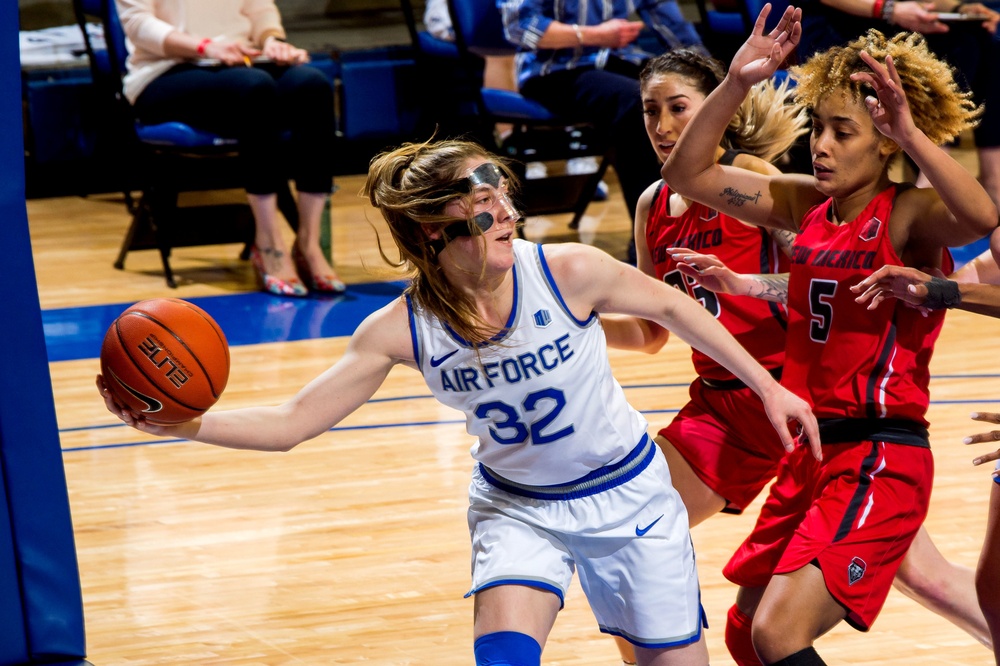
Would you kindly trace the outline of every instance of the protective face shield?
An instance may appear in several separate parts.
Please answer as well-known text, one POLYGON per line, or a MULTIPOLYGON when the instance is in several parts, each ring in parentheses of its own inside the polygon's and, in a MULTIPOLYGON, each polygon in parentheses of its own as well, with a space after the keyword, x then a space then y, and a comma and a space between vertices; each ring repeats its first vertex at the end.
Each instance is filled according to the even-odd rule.
MULTIPOLYGON (((470 173, 461 183, 466 183, 472 196, 473 208, 473 220, 481 232, 487 232, 497 222, 494 213, 499 208, 502 213, 511 216, 516 220, 521 219, 521 214, 515 207, 509 195, 505 176, 497 165, 486 161, 470 173)), ((449 239, 461 236, 471 236, 471 231, 465 220, 448 225, 444 230, 445 237, 449 239)))

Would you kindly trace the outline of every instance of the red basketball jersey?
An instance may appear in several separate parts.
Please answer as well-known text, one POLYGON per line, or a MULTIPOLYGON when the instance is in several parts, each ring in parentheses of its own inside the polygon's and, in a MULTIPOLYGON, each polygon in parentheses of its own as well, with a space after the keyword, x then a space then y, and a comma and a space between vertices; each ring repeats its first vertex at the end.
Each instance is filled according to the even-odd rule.
MULTIPOLYGON (((923 317, 917 310, 890 299, 871 312, 856 302, 850 287, 884 264, 903 265, 892 246, 887 226, 897 189, 895 184, 877 195, 856 219, 838 226, 829 221, 830 200, 809 210, 794 244, 789 289, 789 320, 783 385, 810 402, 818 418, 905 418, 927 426, 924 416, 929 402, 929 361, 944 319, 944 310, 923 317)), ((942 270, 949 273, 952 267, 950 253, 944 251, 942 270)))
MULTIPOLYGON (((702 303, 761 365, 770 370, 782 367, 784 352, 786 316, 785 308, 778 304, 756 299, 714 293, 700 286, 697 281, 682 274, 665 250, 671 247, 682 247, 702 253, 715 255, 737 273, 777 273, 788 271, 788 259, 765 229, 752 227, 695 201, 680 216, 671 216, 669 207, 670 191, 665 182, 661 182, 650 209, 646 232, 646 240, 658 278, 683 291, 702 303)), ((713 380, 732 380, 734 376, 708 356, 693 348, 692 357, 695 368, 700 376, 713 380)))

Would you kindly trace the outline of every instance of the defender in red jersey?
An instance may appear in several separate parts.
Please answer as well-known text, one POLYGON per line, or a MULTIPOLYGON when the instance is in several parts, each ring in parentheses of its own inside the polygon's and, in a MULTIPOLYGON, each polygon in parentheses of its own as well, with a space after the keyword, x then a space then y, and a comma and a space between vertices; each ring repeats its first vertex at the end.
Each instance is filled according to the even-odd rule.
MULTIPOLYGON (((695 246, 703 252, 720 254, 749 273, 776 273, 788 270, 787 251, 794 234, 784 231, 770 232, 675 194, 663 180, 649 186, 641 198, 635 228, 638 268, 696 298, 772 374, 780 376, 783 361, 786 309, 778 304, 713 293, 682 272, 670 249, 695 246)), ((691 400, 656 438, 679 473, 674 479, 684 497, 693 525, 722 510, 741 512, 770 480, 784 451, 779 442, 758 427, 759 401, 729 372, 697 350, 692 350, 692 361, 699 376, 690 387, 691 400), (706 490, 712 493, 711 501, 702 500, 706 490)), ((690 51, 671 51, 648 62, 640 78, 647 132, 659 158, 664 161, 689 120, 724 76, 722 64, 690 51)), ((731 127, 715 153, 717 161, 771 176, 781 172, 770 162, 785 153, 804 130, 806 119, 802 110, 785 104, 790 95, 786 87, 776 88, 769 82, 755 87, 737 115, 742 125, 731 127)))
MULTIPOLYGON (((886 265, 853 287, 852 291, 859 294, 857 302, 867 304, 870 310, 876 309, 881 302, 889 298, 896 298, 909 305, 927 310, 954 308, 1000 318, 1000 228, 991 235, 990 248, 944 280, 909 267, 886 265)), ((992 476, 987 530, 976 572, 976 585, 979 603, 985 616, 992 639, 995 661, 1000 664, 1000 526, 1000 461, 992 476)), ((994 443, 1000 439, 1000 429, 965 437, 965 444, 994 443)), ((971 414, 973 420, 1000 425, 1000 414, 980 412, 971 414)), ((974 466, 1000 460, 1000 448, 990 453, 978 456, 973 461, 974 466)))
POLYGON ((933 469, 926 433, 926 365, 939 321, 919 322, 901 310, 875 322, 850 296, 850 286, 884 263, 944 267, 946 246, 974 242, 996 226, 997 210, 976 179, 937 146, 975 124, 979 111, 956 85, 947 66, 935 59, 920 36, 901 34, 889 40, 875 31, 844 47, 833 48, 792 69, 798 102, 811 109, 813 176, 765 176, 715 163, 717 143, 752 84, 770 77, 799 41, 801 10, 789 6, 775 29, 764 36, 765 6, 750 37, 731 62, 728 75, 699 110, 663 168, 664 179, 684 195, 751 223, 798 232, 789 286, 789 325, 783 382, 811 401, 823 423, 824 461, 816 462, 796 451, 783 463, 756 528, 725 570, 742 587, 727 630, 727 644, 739 644, 738 663, 821 664, 812 642, 844 619, 866 629, 880 610, 891 580, 925 517, 933 469), (888 176, 889 161, 903 149, 928 178, 934 189, 897 189, 888 176))
MULTIPOLYGON (((672 471, 672 482, 682 496, 692 527, 720 511, 741 512, 773 477, 784 450, 779 440, 763 431, 761 419, 767 419, 756 396, 733 375, 709 357, 692 348, 692 358, 699 376, 690 387, 691 399, 655 440, 665 454, 672 471)), ((635 226, 638 268, 697 299, 773 376, 780 377, 784 348, 785 307, 775 304, 715 294, 702 287, 694 277, 683 274, 669 252, 681 244, 723 254, 750 272, 787 271, 787 250, 793 235, 788 232, 763 230, 676 195, 664 181, 658 181, 647 188, 639 200, 635 226)), ((640 76, 646 131, 660 160, 665 160, 684 127, 709 94, 725 76, 722 63, 684 49, 667 52, 647 62, 640 76)), ((756 87, 739 119, 744 125, 732 128, 716 155, 721 162, 769 174, 781 173, 769 162, 785 153, 804 130, 807 120, 802 110, 785 104, 790 95, 785 85, 777 89, 769 83, 756 87)), ((642 348, 655 352, 666 340, 666 332, 646 321, 640 329, 653 331, 655 344, 642 348)), ((609 345, 629 346, 614 333, 626 324, 614 320, 607 325, 609 345)), ((624 663, 635 663, 630 646, 618 640, 624 663)))

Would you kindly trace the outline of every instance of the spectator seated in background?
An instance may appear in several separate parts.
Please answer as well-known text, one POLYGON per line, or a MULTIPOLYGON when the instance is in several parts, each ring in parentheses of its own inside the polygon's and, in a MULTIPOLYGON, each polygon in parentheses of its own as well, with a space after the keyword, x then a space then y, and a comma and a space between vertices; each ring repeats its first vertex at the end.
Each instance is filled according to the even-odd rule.
MULTIPOLYGON (((499 55, 495 53, 484 53, 483 87, 518 92, 513 55, 499 55)), ((427 32, 441 41, 454 42, 456 38, 447 0, 428 0, 425 7, 423 22, 427 32)), ((595 172, 599 167, 597 159, 592 156, 572 158, 566 162, 566 171, 571 174, 581 174, 595 172)), ((489 148, 506 148, 505 141, 512 135, 513 127, 508 123, 497 123, 494 132, 495 146, 489 148)), ((539 161, 526 162, 526 178, 531 179, 541 179, 548 175, 546 163, 539 161)), ((603 180, 598 184, 594 200, 606 200, 609 189, 603 180)), ((512 52, 515 47, 511 44, 512 52)))
POLYGON ((674 0, 659 3, 652 0, 614 0, 603 4, 603 15, 579 14, 582 3, 559 3, 552 0, 497 0, 502 11, 507 38, 521 49, 515 60, 520 92, 526 97, 537 100, 556 114, 589 122, 608 132, 611 144, 615 147, 613 161, 630 217, 634 219, 637 200, 648 184, 659 178, 659 163, 644 132, 638 78, 643 63, 652 56, 634 44, 644 22, 628 20, 632 6, 641 11, 662 40, 674 47, 686 47, 705 52, 700 38, 691 23, 685 20, 674 0))
POLYGON ((332 189, 332 157, 334 150, 334 112, 332 83, 321 71, 307 65, 309 53, 286 42, 279 12, 272 0, 117 0, 119 15, 130 46, 124 90, 140 121, 147 123, 178 121, 237 140, 244 185, 256 225, 252 262, 264 289, 277 295, 304 296, 311 290, 341 294, 346 288, 327 260, 320 244, 320 223, 325 202, 332 189), (299 226, 295 247, 290 254, 278 226, 277 193, 280 184, 290 173, 298 189, 299 226), (289 166, 282 157, 287 147, 292 160, 289 166))

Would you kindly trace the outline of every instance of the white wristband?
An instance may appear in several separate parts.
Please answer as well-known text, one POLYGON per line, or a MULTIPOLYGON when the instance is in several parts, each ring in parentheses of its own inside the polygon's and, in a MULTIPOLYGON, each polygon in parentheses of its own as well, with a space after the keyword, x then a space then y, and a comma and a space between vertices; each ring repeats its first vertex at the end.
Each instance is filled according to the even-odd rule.
POLYGON ((572 24, 572 27, 575 33, 578 42, 580 46, 584 46, 584 41, 583 34, 582 30, 578 24, 572 24))

